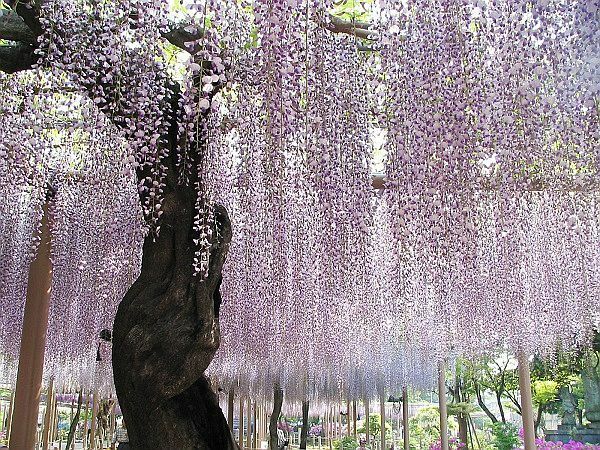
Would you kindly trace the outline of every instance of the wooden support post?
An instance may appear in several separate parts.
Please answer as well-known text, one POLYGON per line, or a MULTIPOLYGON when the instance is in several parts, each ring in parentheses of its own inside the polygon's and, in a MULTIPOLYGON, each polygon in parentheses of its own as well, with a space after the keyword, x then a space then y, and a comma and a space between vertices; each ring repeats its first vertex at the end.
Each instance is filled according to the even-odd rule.
POLYGON ((405 386, 402 391, 402 411, 403 433, 403 446, 404 450, 410 450, 409 437, 409 416, 408 418, 409 413, 408 396, 407 389, 405 386))
POLYGON ((53 396, 53 387, 54 381, 51 377, 47 388, 46 395, 46 401, 44 417, 44 421, 42 435, 42 450, 48 450, 49 446, 49 441, 51 434, 52 418, 53 404, 52 400, 53 396))
POLYGON ((440 424, 440 434, 441 450, 449 450, 448 434, 447 411, 446 389, 445 380, 445 370, 446 368, 445 361, 440 361, 438 369, 438 382, 439 402, 440 424))
POLYGON ((40 398, 44 359, 51 285, 52 276, 50 223, 52 222, 47 200, 43 207, 40 231, 40 239, 35 257, 29 267, 27 292, 24 312, 14 405, 9 447, 13 449, 33 449, 36 441, 40 398))
POLYGON ((86 402, 84 418, 85 418, 84 423, 83 434, 82 438, 83 444, 83 448, 86 449, 88 441, 87 437, 87 433, 89 421, 89 406, 90 394, 89 391, 86 395, 86 402))
POLYGON ((348 398, 347 403, 346 413, 347 423, 347 436, 351 436, 352 435, 351 428, 351 416, 352 418, 351 411, 351 406, 352 404, 350 400, 348 398))
POLYGON ((357 403, 355 399, 352 403, 353 417, 352 415, 353 421, 353 436, 356 440, 357 436, 357 403))
POLYGON ((97 427, 97 423, 98 401, 98 394, 95 390, 93 394, 92 407, 91 432, 90 435, 90 450, 96 450, 96 439, 95 441, 97 427))
POLYGON ((55 392, 52 399, 53 407, 52 412, 53 410, 52 423, 50 442, 52 443, 56 441, 57 440, 58 430, 58 422, 59 418, 58 409, 58 400, 56 392, 55 392))
POLYGON ((246 416, 247 420, 246 421, 247 425, 246 442, 246 447, 249 449, 253 448, 252 447, 252 413, 251 400, 249 396, 247 398, 247 409, 246 416))
POLYGON ((342 417, 341 413, 342 409, 341 402, 339 402, 338 415, 337 413, 338 424, 337 431, 338 435, 338 439, 341 439, 343 436, 343 428, 342 417))
POLYGON ((238 444, 241 450, 245 449, 244 448, 244 439, 243 441, 244 433, 244 419, 243 415, 244 407, 244 400, 242 396, 240 394, 239 405, 239 413, 238 430, 239 428, 238 444))
POLYGON ((255 399, 253 410, 253 437, 252 448, 254 449, 258 448, 258 412, 257 414, 258 404, 256 400, 255 399))
POLYGON ((370 422, 369 424, 370 418, 370 412, 369 397, 365 395, 365 402, 364 400, 365 408, 365 423, 366 439, 368 445, 370 442, 370 422))
POLYGON ((333 446, 333 441, 335 438, 335 410, 333 406, 332 405, 330 415, 331 429, 331 433, 329 443, 330 450, 332 450, 333 446))
POLYGON ((109 438, 109 442, 112 442, 113 437, 115 434, 116 422, 116 418, 115 407, 113 407, 110 414, 110 419, 109 438))
POLYGON ((6 437, 9 441, 10 440, 12 424, 13 408, 14 406, 15 392, 14 388, 11 395, 11 399, 9 404, 7 420, 6 429, 6 437))
POLYGON ((253 443, 253 447, 257 448, 260 437, 260 413, 261 407, 258 400, 255 400, 253 404, 253 418, 254 424, 253 443))
POLYGON ((386 442, 385 423, 386 425, 385 410, 385 393, 383 389, 382 390, 380 394, 380 404, 381 426, 381 450, 385 450, 386 442))
POLYGON ((232 434, 233 434, 234 426, 234 391, 233 387, 231 387, 228 393, 228 423, 232 434))
POLYGON ((525 450, 533 450, 536 448, 535 441, 534 416, 532 402, 532 395, 529 362, 527 357, 523 351, 519 351, 518 356, 519 390, 520 388, 521 406, 522 418, 524 434, 524 444, 525 450))

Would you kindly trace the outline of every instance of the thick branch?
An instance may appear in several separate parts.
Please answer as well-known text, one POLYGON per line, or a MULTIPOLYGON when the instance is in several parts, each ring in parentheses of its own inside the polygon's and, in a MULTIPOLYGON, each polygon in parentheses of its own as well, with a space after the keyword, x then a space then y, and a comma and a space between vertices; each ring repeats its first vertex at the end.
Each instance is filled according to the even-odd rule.
POLYGON ((491 420, 494 423, 498 422, 498 420, 495 415, 491 412, 485 403, 479 386, 476 382, 474 386, 475 387, 475 391, 477 399, 477 401, 480 407, 486 414, 491 420))
POLYGON ((172 44, 181 49, 188 51, 190 50, 186 45, 186 43, 192 42, 203 38, 204 34, 204 29, 198 29, 193 26, 181 26, 176 28, 175 28, 168 32, 162 33, 163 38, 164 38, 172 44))
POLYGON ((345 20, 329 14, 328 20, 322 23, 322 26, 333 33, 340 33, 352 35, 362 39, 367 39, 372 40, 377 38, 377 31, 370 29, 373 25, 365 22, 351 21, 345 20))
POLYGON ((43 31, 42 27, 39 21, 39 13, 42 0, 39 0, 31 2, 25 2, 22 0, 12 0, 6 1, 4 2, 15 11, 22 18, 24 22, 32 31, 37 36, 41 35, 43 31))
POLYGON ((32 30, 28 27, 24 21, 17 13, 12 10, 0 10, 0 39, 13 41, 17 41, 30 44, 34 44, 36 41, 36 37, 32 30))
POLYGON ((32 65, 36 63, 37 59, 36 55, 34 55, 34 47, 30 45, 22 43, 6 46, 0 46, 0 71, 11 73, 24 70, 31 69, 32 65))

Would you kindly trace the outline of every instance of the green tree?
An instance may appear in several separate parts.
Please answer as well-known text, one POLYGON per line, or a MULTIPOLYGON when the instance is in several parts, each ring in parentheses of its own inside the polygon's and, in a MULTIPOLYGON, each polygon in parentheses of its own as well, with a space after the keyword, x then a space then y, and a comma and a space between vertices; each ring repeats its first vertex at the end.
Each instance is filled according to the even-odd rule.
MULTIPOLYGON (((369 434, 373 440, 380 436, 381 430, 381 414, 370 414, 369 419, 369 434)), ((357 430, 357 432, 362 434, 366 434, 366 420, 357 430)), ((386 422, 385 427, 386 436, 391 433, 391 428, 390 424, 386 422)))

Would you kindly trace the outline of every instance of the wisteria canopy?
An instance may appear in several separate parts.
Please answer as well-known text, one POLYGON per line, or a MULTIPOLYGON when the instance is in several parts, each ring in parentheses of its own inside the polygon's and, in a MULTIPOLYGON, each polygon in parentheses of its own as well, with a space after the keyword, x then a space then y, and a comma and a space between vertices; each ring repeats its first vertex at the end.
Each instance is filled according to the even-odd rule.
MULTIPOLYGON (((45 0, 41 5, 42 30, 28 70, 5 66, 0 82, 0 374, 6 380, 15 380, 29 261, 33 253, 48 186, 56 193, 51 201, 54 272, 45 371, 62 385, 112 389, 109 351, 97 362, 98 331, 111 327, 117 305, 139 272, 143 236, 160 234, 164 180, 167 175, 160 144, 168 125, 165 113, 173 90, 181 90, 177 175, 184 183, 192 172, 198 186, 196 272, 201 279, 207 273, 213 202, 228 209, 234 233, 223 277, 220 323, 223 343, 208 371, 226 385, 261 394, 278 382, 294 398, 374 395, 376 390, 431 384, 439 359, 484 354, 500 348, 546 355, 585 346, 600 318, 599 160, 600 156, 600 14, 597 0, 353 0, 210 0, 180 3, 157 0, 45 0), (189 160, 186 150, 201 133, 205 137, 200 162, 189 160), (137 183, 135 171, 144 167, 150 175, 137 183)), ((0 59, 28 37, 0 34, 0 59)), ((21 20, 5 0, 0 23, 21 20)))

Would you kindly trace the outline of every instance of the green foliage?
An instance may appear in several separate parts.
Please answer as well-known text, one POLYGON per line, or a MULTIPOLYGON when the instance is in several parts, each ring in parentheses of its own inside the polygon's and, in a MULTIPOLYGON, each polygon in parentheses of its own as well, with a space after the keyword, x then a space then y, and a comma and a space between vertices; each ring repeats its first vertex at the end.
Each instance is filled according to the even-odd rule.
POLYGON ((558 386, 558 382, 551 380, 537 380, 532 383, 532 398, 535 405, 544 405, 551 402, 557 400, 558 386))
MULTIPOLYGON (((381 416, 378 414, 370 414, 369 419, 369 432, 370 436, 375 437, 379 436, 381 432, 381 416)), ((358 426, 357 432, 362 434, 366 434, 366 423, 363 423, 359 428, 358 426)), ((386 422, 385 429, 387 435, 391 433, 391 428, 390 424, 386 422)))
POLYGON ((518 431, 517 427, 513 424, 509 423, 505 423, 497 422, 492 427, 493 439, 493 443, 495 447, 499 450, 512 450, 519 446, 519 442, 518 431))
POLYGON ((333 446, 334 450, 356 450, 358 443, 356 439, 355 439, 351 436, 347 436, 339 440, 337 440, 333 441, 333 446))
POLYGON ((458 402, 447 405, 448 415, 457 415, 462 414, 467 415, 472 413, 476 411, 477 407, 471 403, 467 402, 458 402))
POLYGON ((342 0, 335 3, 335 8, 330 12, 334 15, 347 20, 368 21, 370 14, 370 12, 367 6, 373 3, 373 0, 342 0))
MULTIPOLYGON (((440 421, 439 408, 434 406, 431 406, 420 409, 415 416, 409 419, 409 435, 411 448, 423 449, 427 449, 434 443, 440 440, 440 421)), ((448 423, 449 429, 454 430, 458 427, 455 418, 449 418, 448 423)))

